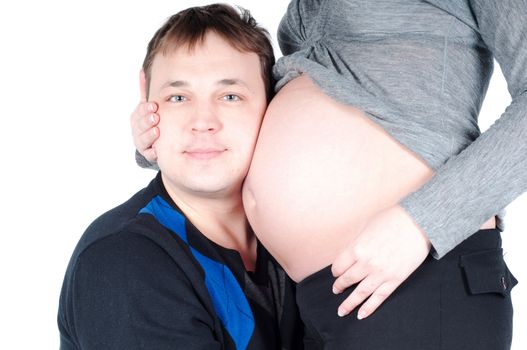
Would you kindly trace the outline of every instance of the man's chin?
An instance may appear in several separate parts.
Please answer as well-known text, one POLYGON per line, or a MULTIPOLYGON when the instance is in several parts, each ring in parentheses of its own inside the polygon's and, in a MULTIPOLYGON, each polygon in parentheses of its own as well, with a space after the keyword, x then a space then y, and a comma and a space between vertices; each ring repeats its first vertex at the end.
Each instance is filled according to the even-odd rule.
POLYGON ((218 171, 215 175, 203 174, 203 170, 200 175, 199 172, 195 172, 196 176, 181 176, 184 174, 174 174, 172 175, 161 172, 165 182, 176 191, 181 191, 193 195, 201 197, 220 198, 223 196, 231 196, 234 194, 241 196, 241 192, 242 180, 237 181, 233 181, 232 176, 224 175, 225 176, 218 175, 218 171))
POLYGON ((202 181, 198 183, 190 184, 188 186, 189 190, 190 190, 197 195, 204 196, 214 197, 229 196, 236 194, 241 197, 241 180, 239 183, 227 182, 228 181, 222 182, 215 180, 217 181, 202 181))

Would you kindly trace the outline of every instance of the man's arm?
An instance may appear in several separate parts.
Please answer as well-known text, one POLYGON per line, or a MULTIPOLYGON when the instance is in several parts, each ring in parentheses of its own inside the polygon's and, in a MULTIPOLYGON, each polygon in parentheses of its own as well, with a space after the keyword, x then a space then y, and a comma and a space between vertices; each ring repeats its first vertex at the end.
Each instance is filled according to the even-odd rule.
POLYGON ((186 349, 217 349, 221 347, 213 332, 213 319, 204 306, 185 274, 168 254, 159 246, 144 236, 128 233, 121 233, 106 238, 93 244, 80 255, 69 278, 64 310, 68 333, 81 349, 172 349, 182 346, 186 349))

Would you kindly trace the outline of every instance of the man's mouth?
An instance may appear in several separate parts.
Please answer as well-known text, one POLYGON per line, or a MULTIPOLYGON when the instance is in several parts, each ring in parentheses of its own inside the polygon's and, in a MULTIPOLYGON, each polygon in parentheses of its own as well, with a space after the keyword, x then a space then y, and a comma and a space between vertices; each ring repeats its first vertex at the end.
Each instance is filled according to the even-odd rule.
POLYGON ((226 151, 226 149, 218 148, 195 148, 197 149, 192 149, 184 151, 183 153, 185 154, 189 157, 195 159, 200 159, 204 160, 211 159, 218 157, 226 151))

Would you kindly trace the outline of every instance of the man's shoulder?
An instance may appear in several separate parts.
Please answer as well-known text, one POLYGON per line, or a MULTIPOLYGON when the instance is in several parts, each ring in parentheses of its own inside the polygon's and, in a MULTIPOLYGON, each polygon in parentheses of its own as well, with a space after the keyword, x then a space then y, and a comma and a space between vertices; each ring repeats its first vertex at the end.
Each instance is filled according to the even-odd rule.
MULTIPOLYGON (((139 191, 128 200, 103 214, 93 221, 84 232, 73 252, 66 273, 66 278, 70 277, 74 272, 81 257, 87 258, 91 257, 93 262, 105 260, 109 262, 120 257, 127 260, 127 255, 116 254, 117 251, 129 251, 129 257, 150 254, 166 262, 170 261, 184 271, 195 271, 195 263, 187 245, 166 228, 153 215, 145 215, 141 212, 156 198, 160 196, 158 185, 155 179, 146 187, 139 191)), ((115 260, 115 264, 120 263, 115 260)))
MULTIPOLYGON (((85 247, 72 257, 70 265, 71 270, 69 278, 78 279, 82 275, 100 275, 89 278, 112 280, 115 285, 116 281, 127 276, 133 280, 148 279, 159 274, 168 276, 172 276, 172 282, 178 284, 177 280, 192 284, 187 274, 193 270, 188 267, 189 259, 177 241, 170 236, 150 225, 148 218, 136 218, 120 230, 102 236, 85 247)), ((121 282, 125 285, 130 282, 125 279, 121 282)))
POLYGON ((141 214, 141 210, 159 193, 152 186, 148 186, 120 205, 104 213, 90 224, 80 239, 71 256, 64 279, 63 294, 69 290, 69 286, 84 282, 88 277, 97 280, 112 280, 115 285, 120 281, 124 285, 132 280, 147 279, 158 274, 172 276, 173 283, 197 286, 203 283, 203 276, 192 257, 187 245, 163 227, 153 216, 141 214), (118 276, 128 276, 125 280, 118 276))
POLYGON ((142 189, 125 202, 104 213, 97 218, 90 224, 81 237, 73 255, 78 255, 88 247, 98 241, 105 238, 133 227, 137 218, 139 211, 146 205, 153 195, 150 186, 142 189))
MULTIPOLYGON (((152 216, 138 214, 142 206, 127 202, 104 214, 93 223, 85 233, 71 259, 64 280, 59 303, 58 322, 63 341, 82 339, 88 342, 94 342, 93 348, 107 348, 102 343, 119 337, 118 333, 113 334, 110 330, 117 329, 123 334, 130 332, 131 337, 136 329, 161 324, 167 324, 166 332, 175 327, 173 333, 167 336, 176 337, 178 329, 193 325, 190 320, 198 319, 207 327, 214 325, 215 321, 212 304, 208 302, 203 274, 200 273, 185 246, 175 237, 158 224, 152 216), (107 332, 92 326, 101 320, 110 325, 107 332), (77 334, 78 329, 82 329, 82 334, 77 334)), ((132 339, 120 339, 123 345, 132 339)), ((189 337, 193 334, 189 331, 189 337)))

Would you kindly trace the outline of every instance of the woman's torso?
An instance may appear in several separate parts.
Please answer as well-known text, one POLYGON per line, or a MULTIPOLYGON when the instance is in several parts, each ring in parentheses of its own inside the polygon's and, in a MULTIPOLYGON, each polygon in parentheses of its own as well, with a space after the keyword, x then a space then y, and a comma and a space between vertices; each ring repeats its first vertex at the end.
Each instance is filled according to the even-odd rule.
MULTIPOLYGON (((278 37, 284 56, 277 63, 274 71, 280 90, 272 102, 265 117, 244 191, 244 199, 248 217, 258 237, 292 277, 298 281, 331 263, 342 247, 353 238, 373 215, 394 204, 428 180, 447 159, 460 152, 479 136, 477 117, 492 70, 492 55, 483 44, 469 6, 464 1, 454 6, 439 1, 385 0, 375 2, 360 0, 293 0, 279 27, 278 37)), ((443 196, 466 195, 459 193, 444 193, 443 196)), ((494 227, 492 219, 482 227, 494 227)))
MULTIPOLYGON (((338 103, 327 96, 305 75, 293 80, 283 87, 270 104, 263 122, 253 160, 244 188, 244 202, 249 220, 257 236, 293 279, 299 281, 331 263, 345 244, 352 240, 371 217, 382 210, 395 204, 407 194, 417 189, 433 175, 432 169, 420 158, 399 143, 357 108, 338 103)), ((492 218, 484 227, 493 227, 494 223, 492 218)))

